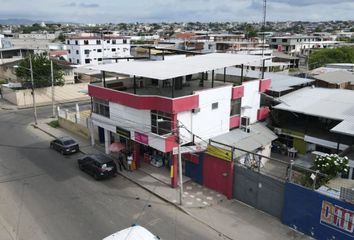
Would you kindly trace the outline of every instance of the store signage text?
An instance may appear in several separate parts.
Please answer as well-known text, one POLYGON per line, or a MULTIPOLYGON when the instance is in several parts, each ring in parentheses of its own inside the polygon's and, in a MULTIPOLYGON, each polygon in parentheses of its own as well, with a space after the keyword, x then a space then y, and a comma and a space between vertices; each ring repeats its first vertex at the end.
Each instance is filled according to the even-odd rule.
POLYGON ((353 234, 354 226, 353 222, 354 212, 351 210, 343 208, 340 206, 335 205, 327 201, 322 201, 322 207, 321 212, 320 223, 338 231, 348 234, 348 233, 353 234))

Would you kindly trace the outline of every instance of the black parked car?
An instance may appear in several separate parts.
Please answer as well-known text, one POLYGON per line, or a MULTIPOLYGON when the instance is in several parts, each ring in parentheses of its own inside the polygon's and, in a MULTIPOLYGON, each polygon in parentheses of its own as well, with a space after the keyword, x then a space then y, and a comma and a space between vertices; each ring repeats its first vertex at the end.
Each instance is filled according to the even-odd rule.
POLYGON ((50 142, 50 148, 57 150, 59 152, 64 155, 64 154, 68 154, 75 153, 79 151, 79 144, 73 139, 69 137, 60 137, 50 142))
POLYGON ((116 165, 113 160, 103 155, 95 154, 91 155, 86 155, 78 159, 78 165, 80 169, 81 170, 86 172, 91 175, 97 180, 108 177, 112 177, 116 176, 116 165))

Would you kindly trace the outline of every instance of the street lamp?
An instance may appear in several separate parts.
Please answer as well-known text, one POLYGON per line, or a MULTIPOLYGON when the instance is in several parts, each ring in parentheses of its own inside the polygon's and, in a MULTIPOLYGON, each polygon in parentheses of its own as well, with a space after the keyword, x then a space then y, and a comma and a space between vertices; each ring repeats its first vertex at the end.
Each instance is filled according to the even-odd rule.
POLYGON ((22 68, 30 71, 31 77, 32 96, 33 101, 34 115, 35 125, 37 125, 37 112, 35 99, 34 82, 33 76, 33 72, 32 59, 30 54, 29 56, 29 60, 30 68, 28 68, 21 66, 15 65, 14 68, 22 68))

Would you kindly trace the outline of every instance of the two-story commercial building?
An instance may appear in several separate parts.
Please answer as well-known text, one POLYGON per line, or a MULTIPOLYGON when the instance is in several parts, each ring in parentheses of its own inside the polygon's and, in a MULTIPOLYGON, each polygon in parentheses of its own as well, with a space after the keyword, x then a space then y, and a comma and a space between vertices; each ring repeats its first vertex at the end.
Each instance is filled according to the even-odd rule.
POLYGON ((183 58, 178 58, 162 61, 133 61, 94 66, 89 68, 102 71, 102 83, 89 85, 89 94, 92 98, 93 108, 92 119, 94 130, 98 132, 102 140, 104 140, 106 153, 110 153, 109 145, 114 141, 118 141, 124 144, 133 154, 135 166, 139 167, 141 162, 146 161, 161 162, 169 168, 171 173, 171 185, 176 188, 177 182, 177 155, 173 154, 179 144, 183 147, 195 149, 205 146, 205 141, 219 135, 227 133, 240 126, 241 119, 246 118, 247 122, 251 124, 266 118, 269 108, 260 106, 260 95, 270 86, 270 79, 256 79, 241 83, 227 77, 226 68, 254 62, 260 62, 260 56, 216 53, 183 58), (215 75, 216 69, 224 69, 224 74, 215 75), (108 75, 117 77, 114 81, 105 80, 108 75))

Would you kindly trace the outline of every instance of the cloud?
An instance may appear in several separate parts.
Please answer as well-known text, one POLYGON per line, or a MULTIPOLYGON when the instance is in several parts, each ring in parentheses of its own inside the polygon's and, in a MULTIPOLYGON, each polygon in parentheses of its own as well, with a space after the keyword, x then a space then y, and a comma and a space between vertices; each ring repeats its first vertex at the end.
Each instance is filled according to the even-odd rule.
POLYGON ((343 3, 351 3, 354 1, 352 0, 270 0, 272 1, 267 2, 271 4, 278 3, 285 4, 293 6, 295 5, 298 6, 302 6, 321 5, 335 5, 343 3))
POLYGON ((98 8, 99 6, 99 4, 93 3, 80 3, 80 5, 79 6, 83 8, 98 8))
POLYGON ((70 2, 72 3, 67 3, 62 6, 66 7, 75 7, 76 5, 76 3, 74 2, 70 2))

